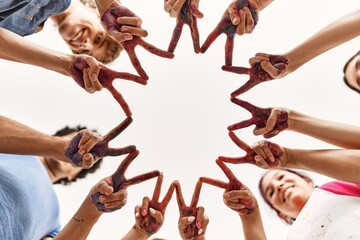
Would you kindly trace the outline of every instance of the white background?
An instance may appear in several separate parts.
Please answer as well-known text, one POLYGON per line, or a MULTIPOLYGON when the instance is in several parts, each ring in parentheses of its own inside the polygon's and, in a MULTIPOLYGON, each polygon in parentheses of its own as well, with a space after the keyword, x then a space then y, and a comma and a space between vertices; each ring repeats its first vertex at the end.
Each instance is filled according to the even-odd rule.
MULTIPOLYGON (((139 58, 150 79, 147 86, 119 80, 115 82, 115 87, 120 90, 131 107, 134 121, 130 127, 110 144, 115 147, 135 144, 141 153, 125 174, 130 177, 156 169, 164 172, 163 192, 175 178, 180 181, 186 201, 189 205, 196 181, 201 175, 226 180, 224 175, 214 162, 218 155, 240 156, 244 154, 228 137, 226 126, 250 117, 249 113, 229 101, 229 94, 246 81, 248 77, 221 71, 224 61, 225 35, 221 35, 205 53, 196 55, 193 50, 189 29, 185 25, 173 60, 160 58, 147 52, 139 46, 136 50, 139 58)), ((0 100, 1 114, 26 124, 36 129, 51 134, 68 123, 73 126, 79 123, 99 130, 103 135, 121 122, 126 116, 107 90, 91 95, 76 85, 72 79, 44 69, 0 60, 1 77, 0 100)), ((358 94, 348 89, 342 81, 342 68, 347 59, 359 50, 359 37, 318 57, 284 79, 260 84, 240 97, 260 107, 288 107, 320 118, 357 125, 360 121, 359 105, 360 99, 358 94)), ((274 1, 260 15, 259 22, 253 34, 235 37, 233 65, 248 66, 247 60, 258 52, 278 54, 285 53, 334 20, 359 8, 359 1, 305 1, 283 1, 274 1)), ((199 205, 203 205, 210 220, 206 235, 208 240, 229 239, 243 239, 241 223, 237 214, 226 207, 222 201, 223 190, 205 184, 202 189, 199 205)), ((133 210, 135 205, 141 203, 143 196, 151 196, 156 182, 154 179, 139 185, 130 187, 127 205, 119 211, 103 215, 93 229, 88 239, 97 240, 106 240, 120 239, 134 224, 133 210)), ((176 21, 163 11, 163 1, 127 1, 122 3, 142 18, 144 27, 149 33, 146 41, 166 50, 176 21)), ((61 221, 64 226, 75 212, 94 184, 104 177, 113 173, 124 157, 109 157, 104 160, 103 167, 95 174, 66 187, 56 186, 62 212, 61 221)), ((286 239, 288 227, 264 206, 257 189, 258 179, 264 171, 251 165, 228 165, 258 198, 268 239, 286 239)), ((202 0, 199 7, 205 16, 198 22, 201 44, 216 25, 230 2, 210 1, 202 0)), ((286 147, 299 148, 334 148, 319 141, 291 132, 284 132, 270 140, 286 147)), ((175 195, 167 208, 165 223, 159 232, 153 236, 168 239, 180 239, 177 228, 178 212, 175 195)), ((57 33, 56 27, 49 20, 43 32, 29 37, 34 41, 60 51, 70 52, 57 33)), ((125 72, 136 73, 129 61, 128 56, 124 53, 109 67, 125 72)), ((252 135, 252 127, 235 132, 238 136, 249 144, 261 139, 252 135)), ((317 184, 321 184, 328 179, 311 173, 317 184)))

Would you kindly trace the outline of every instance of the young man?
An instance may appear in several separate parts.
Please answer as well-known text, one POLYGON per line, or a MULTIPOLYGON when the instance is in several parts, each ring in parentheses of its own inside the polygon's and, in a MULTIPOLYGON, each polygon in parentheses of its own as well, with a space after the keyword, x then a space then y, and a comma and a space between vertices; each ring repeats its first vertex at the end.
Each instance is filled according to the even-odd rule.
POLYGON ((90 130, 72 129, 66 128, 60 131, 54 136, 50 136, 37 131, 10 119, 0 116, 0 152, 8 154, 0 154, 0 239, 8 240, 19 239, 85 239, 94 225, 102 214, 91 200, 90 196, 99 192, 107 197, 105 201, 101 200, 105 207, 115 208, 125 205, 127 193, 125 189, 117 192, 108 184, 109 177, 103 179, 93 187, 85 198, 83 203, 64 229, 60 230, 59 213, 60 213, 59 204, 55 193, 52 184, 60 182, 69 182, 86 176, 89 172, 93 172, 99 167, 101 160, 95 159, 88 151, 99 142, 101 138, 90 130), (66 157, 65 151, 73 138, 79 130, 83 131, 82 138, 79 143, 83 159, 88 164, 93 165, 94 160, 98 160, 91 169, 83 169, 70 164, 71 160, 66 157), (19 154, 21 155, 13 155, 8 153, 19 154))

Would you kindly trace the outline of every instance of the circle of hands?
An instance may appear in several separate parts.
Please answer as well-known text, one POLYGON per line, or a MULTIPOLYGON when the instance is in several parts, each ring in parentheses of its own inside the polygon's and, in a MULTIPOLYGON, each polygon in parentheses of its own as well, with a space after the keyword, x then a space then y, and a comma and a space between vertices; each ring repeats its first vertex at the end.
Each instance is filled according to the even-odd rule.
POLYGON ((76 83, 90 93, 106 88, 110 92, 126 114, 127 118, 103 137, 89 130, 82 130, 68 142, 64 148, 66 157, 76 166, 89 168, 101 157, 127 155, 118 168, 112 175, 103 179, 91 189, 89 196, 99 212, 110 212, 120 209, 126 204, 127 192, 127 187, 158 177, 152 198, 144 197, 142 203, 135 207, 135 229, 145 236, 149 236, 157 232, 163 224, 166 209, 175 190, 179 209, 178 231, 183 239, 203 239, 209 220, 204 211, 204 207, 198 205, 202 184, 206 183, 224 189, 223 200, 226 205, 241 216, 251 214, 258 208, 257 200, 248 188, 239 180, 235 176, 224 162, 234 164, 249 163, 265 169, 284 166, 288 160, 285 148, 266 140, 259 141, 251 147, 237 137, 234 131, 254 125, 253 134, 262 135, 267 139, 273 137, 289 127, 288 116, 288 110, 283 108, 261 108, 239 99, 237 97, 260 83, 283 77, 288 74, 287 66, 289 60, 283 55, 276 55, 259 53, 249 60, 250 67, 232 66, 232 60, 235 36, 251 33, 254 29, 259 19, 258 15, 261 8, 257 0, 234 0, 225 11, 220 21, 201 46, 197 24, 197 19, 201 19, 204 15, 199 9, 199 0, 165 0, 164 9, 172 17, 176 18, 176 24, 167 51, 162 50, 142 40, 149 34, 141 27, 142 22, 140 17, 116 1, 112 2, 101 16, 101 21, 108 34, 118 41, 126 51, 132 64, 139 76, 128 73, 115 71, 101 64, 91 56, 77 55, 73 60, 68 69, 68 74, 74 79, 76 83), (196 184, 190 205, 186 205, 179 182, 175 181, 170 185, 163 199, 159 200, 164 176, 160 171, 156 170, 129 178, 124 177, 126 170, 134 159, 140 154, 134 145, 120 148, 110 148, 108 144, 132 123, 132 113, 129 106, 119 91, 113 87, 113 80, 118 79, 123 79, 146 85, 149 78, 142 66, 135 52, 135 47, 139 45, 151 53, 164 58, 173 58, 175 50, 182 33, 182 29, 185 24, 189 26, 195 53, 205 53, 218 36, 224 33, 227 37, 225 45, 225 64, 222 69, 229 72, 248 75, 250 79, 237 89, 231 93, 231 101, 251 113, 252 117, 229 126, 229 138, 246 153, 240 157, 218 157, 216 163, 228 178, 228 182, 201 176, 196 184))

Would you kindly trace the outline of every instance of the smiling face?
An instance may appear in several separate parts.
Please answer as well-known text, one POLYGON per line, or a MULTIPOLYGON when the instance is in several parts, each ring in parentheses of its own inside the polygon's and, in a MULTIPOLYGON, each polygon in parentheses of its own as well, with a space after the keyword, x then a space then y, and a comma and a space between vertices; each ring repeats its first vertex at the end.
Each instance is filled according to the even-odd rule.
POLYGON ((345 65, 344 74, 344 79, 347 83, 347 85, 354 90, 360 93, 360 54, 359 52, 345 65))
POLYGON ((264 192, 266 200, 277 210, 281 212, 282 214, 295 219, 304 206, 308 200, 313 190, 312 182, 305 179, 294 173, 284 170, 269 170, 263 178, 261 185, 261 190, 264 192))
POLYGON ((100 61, 105 63, 109 62, 118 56, 122 48, 114 39, 107 35, 101 24, 99 14, 97 10, 93 8, 84 5, 78 1, 72 1, 71 5, 62 16, 61 20, 58 22, 59 32, 61 36, 66 42, 74 53, 91 55, 100 61), (107 59, 112 58, 110 61, 107 59))

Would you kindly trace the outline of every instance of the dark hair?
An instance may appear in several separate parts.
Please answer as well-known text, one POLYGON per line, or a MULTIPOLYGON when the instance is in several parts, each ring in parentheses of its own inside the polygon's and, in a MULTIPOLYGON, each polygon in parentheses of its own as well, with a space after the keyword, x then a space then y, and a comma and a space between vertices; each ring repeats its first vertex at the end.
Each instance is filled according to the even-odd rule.
MULTIPOLYGON (((100 158, 91 168, 87 169, 85 169, 83 168, 74 179, 70 180, 67 178, 60 179, 52 184, 59 184, 68 185, 72 183, 70 182, 74 182, 78 179, 81 179, 86 177, 89 173, 93 173, 99 169, 101 165, 103 158, 100 158)), ((57 131, 54 135, 55 136, 64 136, 72 133, 82 131, 80 130, 86 129, 86 127, 78 125, 78 126, 71 128, 69 126, 65 126, 65 127, 57 131)), ((97 132, 96 130, 92 130, 93 132, 97 132)))
MULTIPOLYGON (((269 170, 265 172, 260 179, 258 187, 261 195, 266 204, 273 210, 277 213, 278 217, 285 221, 288 224, 292 224, 295 219, 293 218, 290 219, 290 221, 284 218, 280 215, 282 213, 274 207, 266 197, 266 195, 264 191, 262 189, 262 183, 265 176, 267 174, 273 170, 269 170)), ((313 181, 307 174, 303 172, 297 171, 290 169, 281 169, 281 170, 290 172, 291 173, 295 174, 309 182, 313 183, 313 181)))
POLYGON ((355 88, 349 84, 348 79, 346 77, 345 73, 349 64, 353 59, 359 55, 360 55, 360 51, 359 51, 349 59, 345 64, 343 70, 344 75, 343 78, 345 84, 351 89, 359 93, 360 93, 360 90, 355 88))

